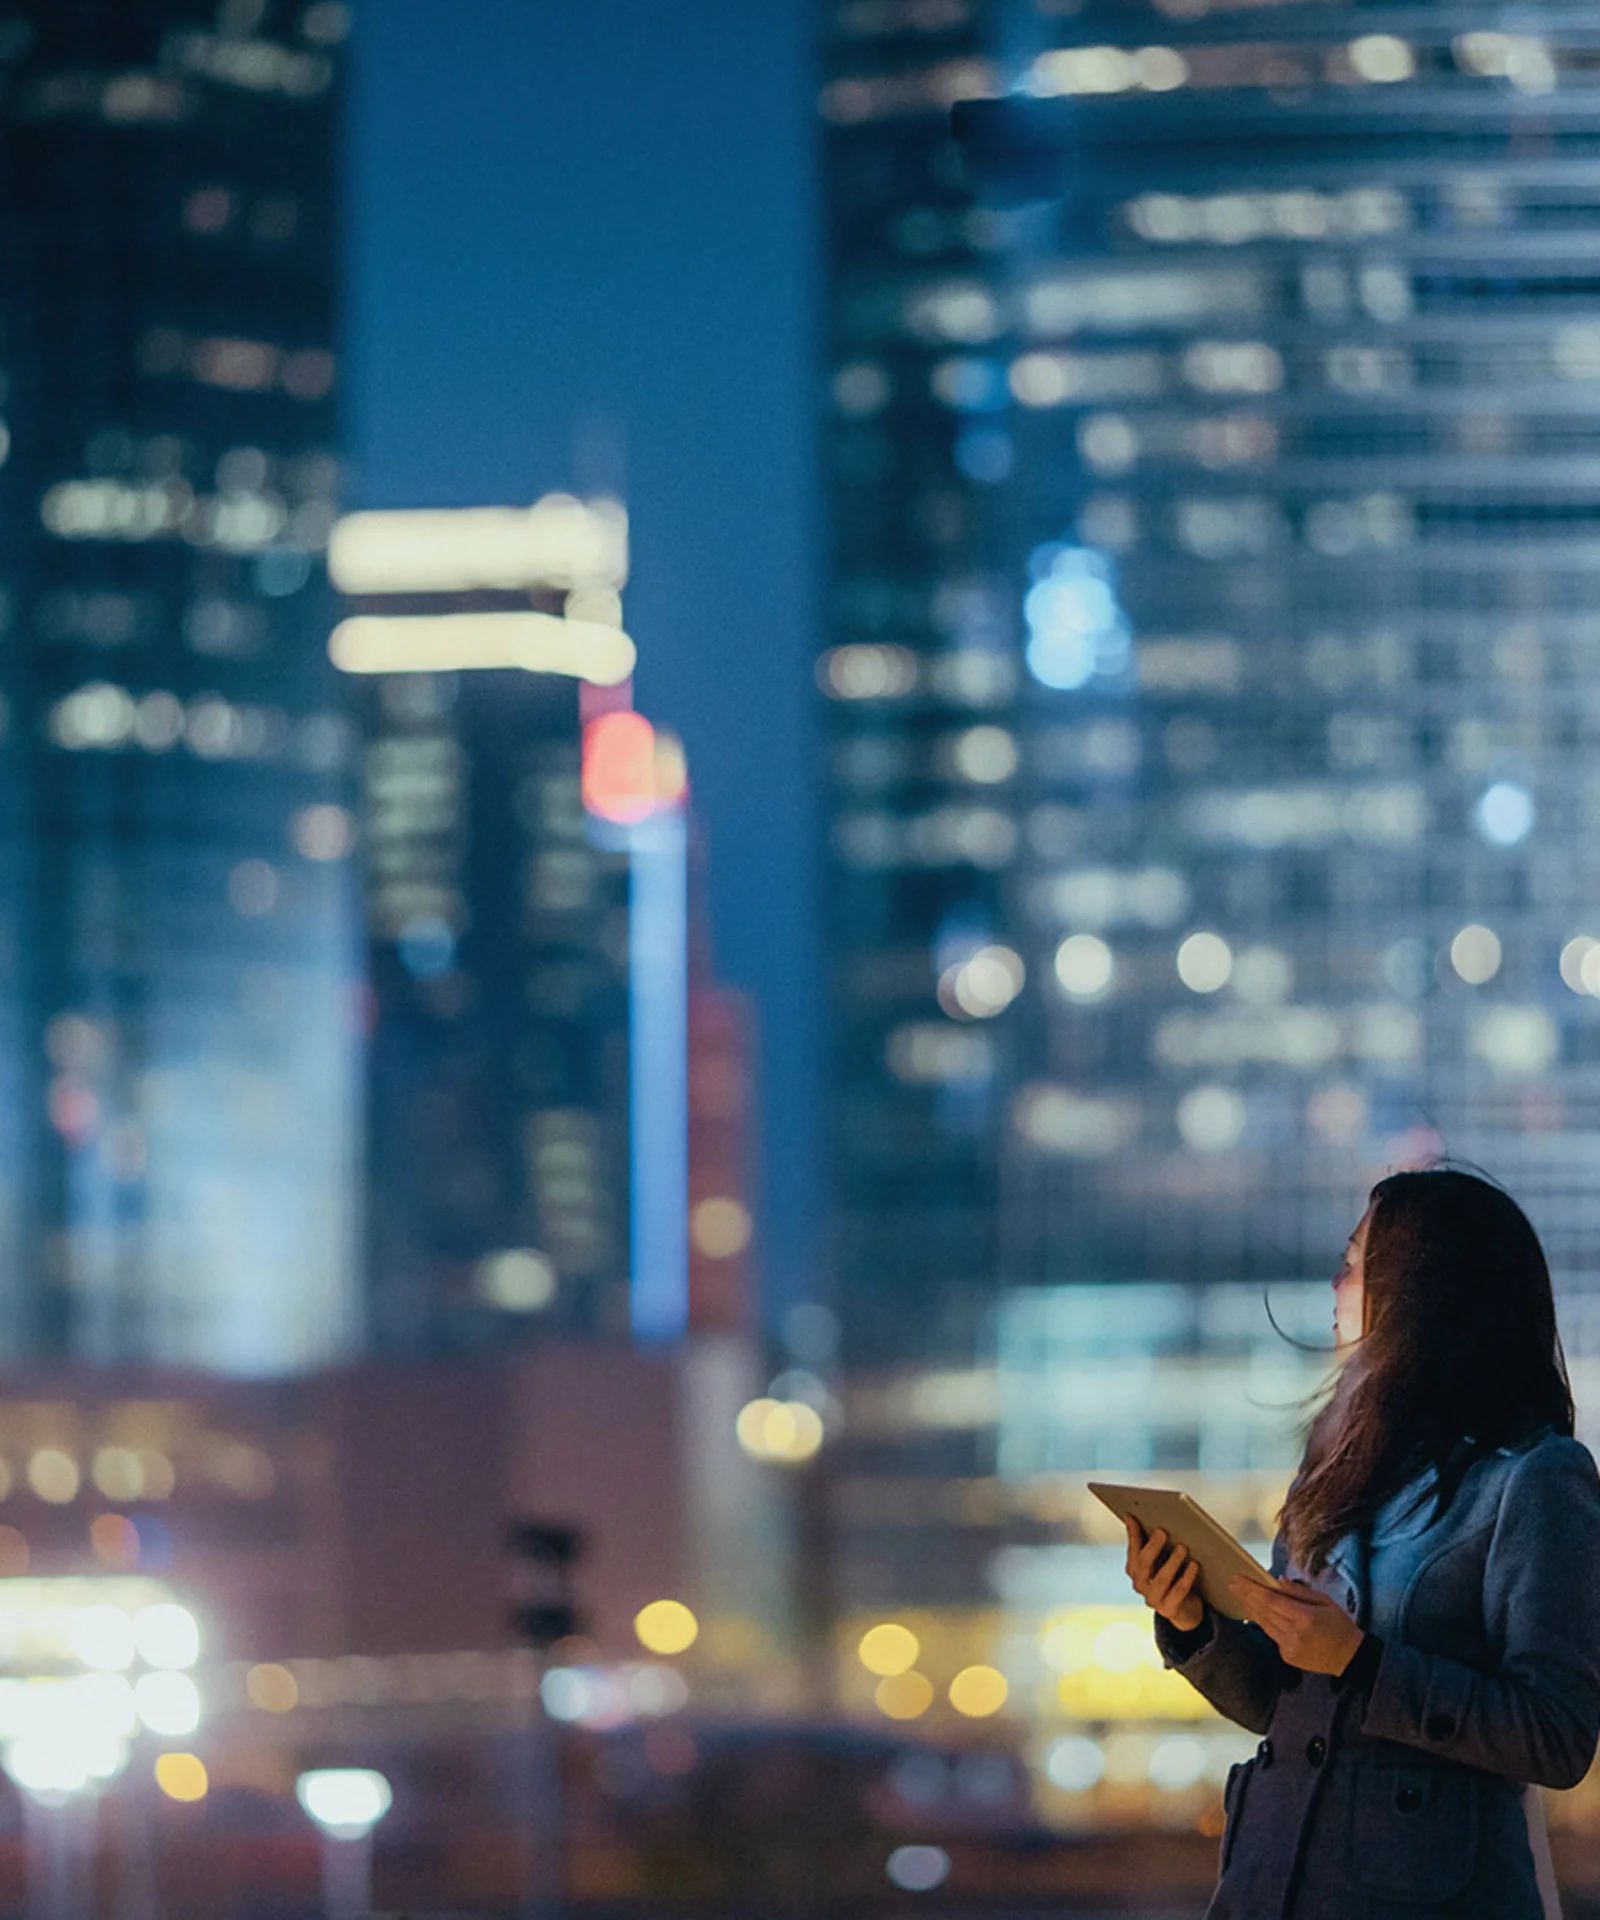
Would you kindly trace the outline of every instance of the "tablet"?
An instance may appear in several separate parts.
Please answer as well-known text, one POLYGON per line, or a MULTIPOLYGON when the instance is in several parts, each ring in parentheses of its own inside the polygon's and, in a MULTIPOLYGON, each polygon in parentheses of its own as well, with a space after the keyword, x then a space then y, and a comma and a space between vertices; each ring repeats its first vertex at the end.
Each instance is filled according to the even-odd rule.
POLYGON ((1120 1519, 1131 1514, 1148 1534, 1158 1529, 1164 1530, 1170 1542, 1180 1543, 1201 1565, 1195 1588, 1215 1611, 1241 1621, 1247 1617, 1246 1611, 1228 1590, 1227 1581, 1242 1573, 1273 1584, 1275 1579, 1232 1535, 1189 1495, 1181 1491, 1093 1482, 1087 1488, 1120 1519))

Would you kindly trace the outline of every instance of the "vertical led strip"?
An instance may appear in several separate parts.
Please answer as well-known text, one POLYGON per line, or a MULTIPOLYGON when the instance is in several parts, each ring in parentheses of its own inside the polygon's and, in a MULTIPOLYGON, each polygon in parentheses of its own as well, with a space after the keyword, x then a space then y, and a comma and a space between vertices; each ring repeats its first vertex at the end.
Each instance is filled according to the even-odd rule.
POLYGON ((627 828, 631 891, 629 934, 630 990, 631 1328, 640 1342, 680 1338, 687 1331, 689 1298, 688 1245, 687 827, 683 810, 668 806, 627 828))

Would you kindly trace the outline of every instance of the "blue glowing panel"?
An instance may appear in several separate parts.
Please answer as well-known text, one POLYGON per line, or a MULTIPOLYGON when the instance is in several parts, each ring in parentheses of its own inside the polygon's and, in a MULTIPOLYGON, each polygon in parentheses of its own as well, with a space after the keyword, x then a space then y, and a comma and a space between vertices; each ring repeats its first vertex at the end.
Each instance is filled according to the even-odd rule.
POLYGON ((687 897, 687 832, 683 814, 669 809, 630 830, 630 1006, 631 1324, 635 1337, 648 1342, 676 1339, 687 1330, 689 1306, 688 1236, 687 897))

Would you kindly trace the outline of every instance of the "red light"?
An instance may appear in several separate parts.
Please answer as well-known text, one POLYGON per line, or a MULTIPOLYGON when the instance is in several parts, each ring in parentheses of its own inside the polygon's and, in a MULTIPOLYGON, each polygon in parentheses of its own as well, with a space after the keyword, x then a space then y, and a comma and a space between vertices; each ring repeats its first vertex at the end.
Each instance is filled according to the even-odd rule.
POLYGON ((626 825, 642 821, 657 809, 656 735, 649 721, 635 711, 621 711, 601 715, 586 726, 583 741, 582 790, 585 808, 602 818, 626 825))
POLYGON ((50 1122, 71 1146, 81 1146, 93 1139, 99 1128, 101 1117, 100 1103, 91 1091, 62 1076, 51 1082, 47 1103, 50 1122))

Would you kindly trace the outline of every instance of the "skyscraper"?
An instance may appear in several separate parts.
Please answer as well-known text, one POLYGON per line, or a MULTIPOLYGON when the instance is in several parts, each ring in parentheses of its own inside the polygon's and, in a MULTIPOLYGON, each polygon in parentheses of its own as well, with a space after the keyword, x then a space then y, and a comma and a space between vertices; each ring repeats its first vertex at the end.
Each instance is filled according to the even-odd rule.
POLYGON ((627 857, 591 834, 582 783, 583 702, 598 695, 624 702, 635 650, 619 626, 627 562, 626 517, 619 505, 553 495, 529 508, 353 514, 336 529, 330 557, 334 581, 352 596, 352 614, 332 635, 333 658, 364 681, 364 823, 370 991, 367 1157, 368 1324, 377 1352, 417 1355, 497 1351, 528 1330, 621 1331, 629 1310, 629 901, 627 857))
MULTIPOLYGON (((827 8, 832 548, 828 646, 819 663, 830 777, 833 1241, 847 1352, 859 1366, 981 1374, 1049 1293, 1087 1285, 1312 1282, 1329 1272, 1370 1179, 1443 1149, 1484 1165, 1527 1201, 1576 1313, 1599 1242, 1594 811, 1594 488, 1600 337, 1587 172, 1600 146, 1590 27, 1560 7, 1532 7, 1506 32, 1442 11, 1381 20, 1360 8, 843 0, 827 8)), ((1004 1372, 991 1392, 945 1393, 946 1421, 905 1418, 877 1473, 990 1475, 1006 1456, 1004 1372)), ((958 1552, 862 1547, 858 1591, 921 1582, 981 1594, 996 1545, 1028 1506, 1024 1486, 965 1500, 958 1552)), ((1029 1458, 1070 1474, 1117 1448, 1120 1464, 1205 1467, 1207 1419, 1155 1394, 1143 1424, 1103 1429, 1029 1458)), ((1220 1309, 1184 1336, 1202 1345, 1236 1315, 1220 1309)))
POLYGON ((343 4, 184 0, 33 0, 0 28, 10 169, 1 298, 6 382, 4 739, 0 743, 0 1105, 0 1352, 288 1371, 342 1352, 356 1331, 352 1251, 356 946, 349 869, 354 738, 324 646, 330 608, 321 562, 338 481, 335 174, 343 4))

